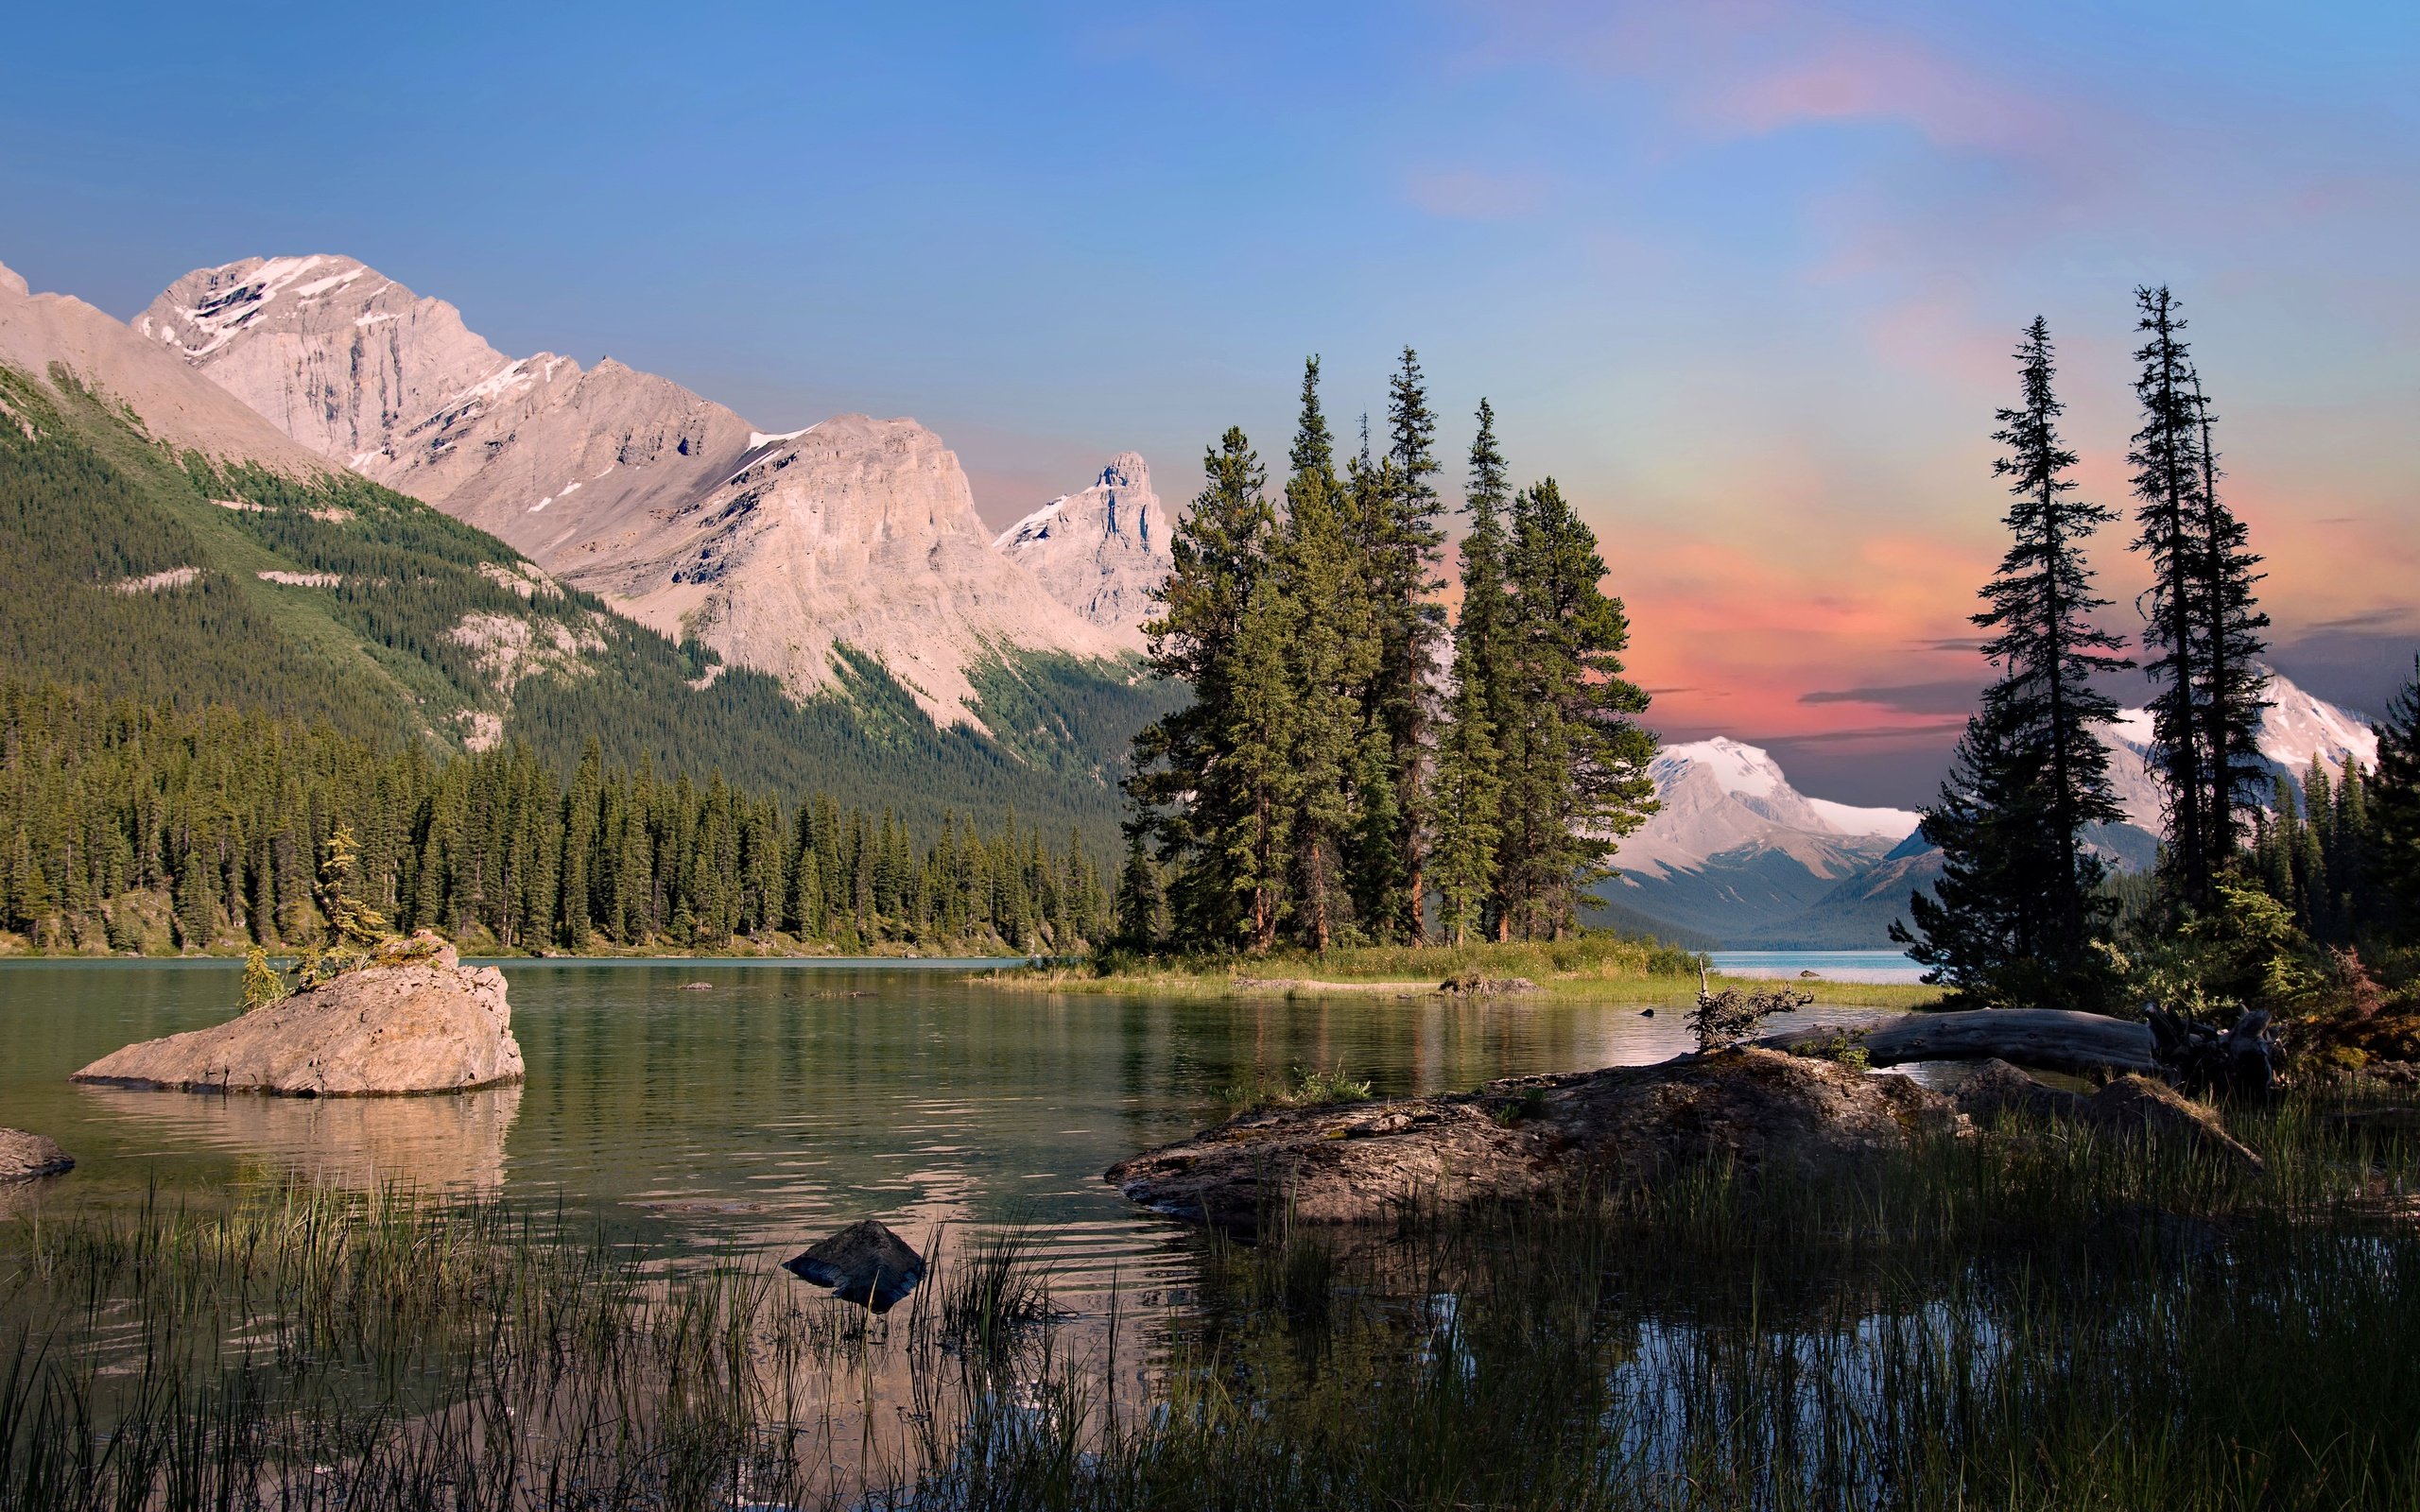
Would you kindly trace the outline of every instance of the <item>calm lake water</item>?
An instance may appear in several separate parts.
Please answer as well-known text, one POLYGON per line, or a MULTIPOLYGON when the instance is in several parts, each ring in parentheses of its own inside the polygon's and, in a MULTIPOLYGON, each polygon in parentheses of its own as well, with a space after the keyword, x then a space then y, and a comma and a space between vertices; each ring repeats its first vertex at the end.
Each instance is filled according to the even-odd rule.
MULTIPOLYGON (((419 1188, 495 1192, 594 1213, 669 1252, 728 1242, 784 1252, 862 1215, 880 1216, 920 1245, 934 1227, 1032 1219, 1046 1231, 1057 1284, 1076 1290, 1180 1263, 1174 1225, 1134 1210, 1098 1177, 1113 1161, 1224 1117, 1223 1090, 1302 1067, 1340 1068, 1388 1094, 1465 1088, 1503 1075, 1664 1059, 1688 1047, 1681 1012, 1668 1006, 1651 1019, 1619 1001, 1457 1005, 1439 998, 1227 1001, 1029 994, 969 981, 966 967, 712 962, 507 963, 514 1028, 528 1065, 526 1087, 447 1097, 306 1101, 71 1086, 69 1074, 119 1045, 222 1020, 239 996, 239 971, 228 963, 22 962, 0 965, 0 1124, 47 1132, 78 1159, 77 1171, 16 1202, 139 1201, 152 1188, 170 1200, 302 1177, 361 1189, 395 1181, 419 1188)), ((1800 1022, 1856 1015, 1812 1011, 1800 1022)))
POLYGON ((1845 951, 1716 951, 1709 954, 1718 970, 1730 974, 1758 977, 1797 977, 1808 972, 1828 980, 1867 984, 1919 983, 1925 970, 1902 952, 1892 950, 1849 950, 1845 951))

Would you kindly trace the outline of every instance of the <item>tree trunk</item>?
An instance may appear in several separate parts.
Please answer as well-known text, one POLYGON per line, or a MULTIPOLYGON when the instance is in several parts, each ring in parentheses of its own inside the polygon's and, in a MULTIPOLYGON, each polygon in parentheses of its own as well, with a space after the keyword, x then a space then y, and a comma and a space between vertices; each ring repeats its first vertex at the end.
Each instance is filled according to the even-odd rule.
MULTIPOLYGON (((2140 1073, 2161 1076, 2169 1071, 2155 1056, 2153 1035, 2149 1025, 2096 1014, 2060 1009, 2001 1009, 1908 1014, 1850 1031, 1876 1068, 1919 1061, 2002 1059, 2014 1064, 2075 1074, 2140 1073)), ((1764 1047, 1792 1052, 1830 1040, 1843 1031, 1837 1028, 1806 1028, 1769 1036, 1755 1042, 1764 1047)))

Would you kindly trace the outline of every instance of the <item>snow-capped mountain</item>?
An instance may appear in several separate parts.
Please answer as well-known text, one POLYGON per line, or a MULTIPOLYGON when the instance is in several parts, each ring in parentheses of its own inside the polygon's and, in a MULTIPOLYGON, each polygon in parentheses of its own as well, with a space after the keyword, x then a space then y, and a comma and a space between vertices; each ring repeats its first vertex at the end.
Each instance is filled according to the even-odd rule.
MULTIPOLYGON (((2272 770, 2299 783, 2315 760, 2332 776, 2340 776, 2348 763, 2358 763, 2365 772, 2376 768, 2378 740, 2375 729, 2362 717, 2314 696, 2271 669, 2265 696, 2270 700, 2255 744, 2272 770)), ((2149 765, 2153 734, 2151 713, 2147 709, 2128 708, 2104 731, 2112 750, 2111 774, 2114 787, 2128 822, 2155 838, 2162 833, 2162 790, 2149 765)))
POLYGON ((468 330, 454 306, 415 293, 349 257, 254 258, 186 275, 132 323, 136 334, 193 366, 311 450, 501 537, 552 573, 674 636, 698 636, 735 662, 772 673, 802 696, 838 679, 841 644, 880 660, 936 721, 978 724, 972 675, 983 662, 1028 650, 1110 662, 1128 650, 1128 639, 1076 613, 1011 556, 994 549, 956 456, 915 421, 846 416, 776 435, 677 385, 607 359, 589 369, 558 353, 509 359, 468 330))
MULTIPOLYGON (((1912 840, 1921 818, 1915 812, 1890 808, 1861 808, 1802 795, 1768 751, 1725 737, 1668 747, 1650 767, 1659 795, 1659 811, 1621 843, 1615 860, 1620 873, 1602 892, 1608 902, 1681 937, 1732 943, 1766 939, 1800 944, 1793 928, 1812 930, 1802 942, 1831 943, 1839 924, 1825 912, 1826 901, 1893 862, 1897 872, 1921 873, 1928 849, 1912 840)), ((1887 919, 1868 931, 1877 942, 1887 919)))
POLYGON ((1113 458, 1086 490, 1056 498, 1018 521, 996 538, 994 547, 1029 569, 1059 600, 1092 623, 1116 633, 1132 650, 1144 647, 1141 627, 1156 610, 1150 595, 1169 571, 1172 523, 1151 487, 1148 467, 1141 455, 1127 451, 1113 458))

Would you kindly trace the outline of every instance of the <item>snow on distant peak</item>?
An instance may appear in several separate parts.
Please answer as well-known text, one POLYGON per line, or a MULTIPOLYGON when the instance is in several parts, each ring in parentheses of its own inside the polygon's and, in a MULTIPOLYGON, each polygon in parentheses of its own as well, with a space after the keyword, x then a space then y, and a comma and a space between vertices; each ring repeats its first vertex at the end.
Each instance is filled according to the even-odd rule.
POLYGON ((1822 832, 1853 836, 1876 836, 1897 840, 1913 833, 1922 820, 1918 814, 1903 809, 1856 806, 1803 796, 1792 787, 1778 763, 1763 748, 1720 736, 1664 747, 1650 768, 1661 791, 1689 773, 1701 773, 1723 792, 1747 800, 1759 812, 1783 821, 1803 823, 1810 816, 1822 832))
POLYGON ((1766 750, 1721 736, 1666 747, 1659 753, 1654 765, 1676 773, 1684 768, 1694 768, 1709 774, 1723 791, 1741 796, 1764 797, 1789 785, 1781 769, 1766 750))
POLYGON ((765 447, 793 440, 815 429, 814 424, 787 433, 764 433, 752 431, 749 439, 748 448, 751 453, 765 447))
POLYGON ((1005 550, 1029 536, 1042 534, 1046 524, 1063 513, 1070 496, 1062 495, 1033 510, 1002 532, 994 542, 995 549, 1005 550))
POLYGON ((1904 839, 1914 833, 1921 823, 1921 815, 1911 811, 1884 807, 1858 807, 1809 797, 1805 801, 1841 833, 1876 835, 1893 839, 1904 839))

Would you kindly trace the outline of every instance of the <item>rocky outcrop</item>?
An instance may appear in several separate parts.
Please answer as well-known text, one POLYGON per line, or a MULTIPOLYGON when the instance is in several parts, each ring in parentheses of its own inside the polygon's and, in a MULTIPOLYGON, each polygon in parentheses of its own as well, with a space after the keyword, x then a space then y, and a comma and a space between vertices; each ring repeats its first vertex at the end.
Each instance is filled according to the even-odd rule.
POLYGON ((784 1268, 809 1283, 829 1288, 838 1298, 867 1307, 875 1314, 886 1313, 918 1285, 926 1271, 924 1259, 896 1233, 876 1220, 867 1219, 829 1236, 783 1263, 784 1268))
POLYGON ((45 1136, 13 1128, 0 1128, 0 1183, 12 1183, 60 1174, 72 1168, 76 1162, 56 1142, 45 1136))
POLYGON ((1104 1175, 1132 1200, 1167 1214, 1244 1233, 1281 1211, 1297 1223, 1341 1224, 1380 1220, 1410 1205, 1459 1206, 1534 1197, 1584 1180, 1605 1190, 1653 1182, 1703 1160, 1733 1160, 1749 1177, 1801 1172, 1908 1147, 1918 1137, 1960 1134, 1967 1125, 1946 1098, 1901 1076, 1870 1076, 1833 1063, 1744 1048, 1662 1064, 1499 1081, 1470 1094, 1247 1113, 1188 1140, 1121 1161, 1104 1175))
POLYGON ((372 1096, 458 1091, 522 1081, 524 1059, 510 1030, 504 977, 494 968, 462 968, 452 947, 424 935, 415 938, 427 953, 404 964, 372 965, 215 1026, 128 1046, 75 1073, 75 1081, 134 1088, 301 1096, 372 1096))
POLYGON ((552 352, 510 359, 467 330, 453 306, 423 297, 348 258, 250 259, 185 276, 135 322, 136 343, 190 363, 320 454, 501 538, 545 570, 676 638, 697 636, 734 663, 771 673, 798 696, 839 684, 847 671, 842 647, 882 662, 936 721, 980 726, 973 674, 987 662, 1030 651, 1105 661, 1125 655, 1134 637, 1086 620, 992 541, 956 456, 916 421, 844 415, 788 434, 760 434, 737 414, 669 381, 605 358, 592 369, 552 352))
POLYGON ((1143 624, 1159 610, 1151 593, 1164 582, 1171 564, 1172 522, 1151 486, 1147 463, 1138 454, 1125 451, 1110 461, 1088 489, 1055 499, 1019 520, 994 541, 997 549, 1033 573, 1052 596, 1092 624, 1114 632, 1131 650, 1144 650, 1143 624))

